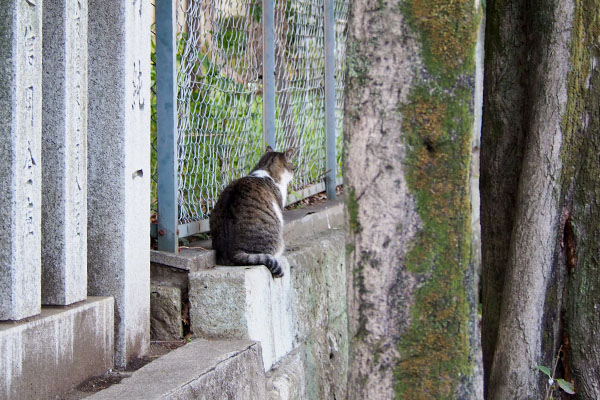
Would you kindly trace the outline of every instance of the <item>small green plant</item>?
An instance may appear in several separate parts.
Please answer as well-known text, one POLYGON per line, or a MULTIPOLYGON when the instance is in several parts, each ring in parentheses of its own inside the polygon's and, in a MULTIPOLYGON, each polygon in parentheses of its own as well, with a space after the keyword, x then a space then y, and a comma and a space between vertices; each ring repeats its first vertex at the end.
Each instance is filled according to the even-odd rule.
POLYGON ((560 378, 555 379, 556 368, 562 352, 562 345, 559 350, 555 359, 554 364, 552 371, 550 371, 550 368, 546 366, 540 365, 537 366, 537 369, 548 377, 548 384, 545 395, 544 400, 555 400, 554 393, 560 389, 569 394, 575 394, 574 387, 572 383, 560 378))

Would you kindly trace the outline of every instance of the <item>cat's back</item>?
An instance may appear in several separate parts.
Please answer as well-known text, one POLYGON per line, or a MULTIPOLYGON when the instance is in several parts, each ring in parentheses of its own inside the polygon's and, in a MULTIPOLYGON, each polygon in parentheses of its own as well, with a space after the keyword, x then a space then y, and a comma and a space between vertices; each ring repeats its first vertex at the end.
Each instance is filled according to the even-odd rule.
POLYGON ((248 213, 252 214, 253 210, 259 211, 271 207, 273 202, 281 204, 281 198, 278 187, 272 179, 264 177, 245 176, 230 183, 224 190, 220 196, 211 214, 211 225, 213 219, 217 222, 217 218, 243 216, 239 213, 248 213))
POLYGON ((281 206, 282 202, 279 188, 273 180, 267 177, 246 176, 236 180, 229 184, 222 193, 210 216, 210 225, 213 247, 217 252, 219 262, 226 263, 228 255, 240 248, 247 251, 271 253, 276 251, 279 246, 283 221, 281 213, 281 206))

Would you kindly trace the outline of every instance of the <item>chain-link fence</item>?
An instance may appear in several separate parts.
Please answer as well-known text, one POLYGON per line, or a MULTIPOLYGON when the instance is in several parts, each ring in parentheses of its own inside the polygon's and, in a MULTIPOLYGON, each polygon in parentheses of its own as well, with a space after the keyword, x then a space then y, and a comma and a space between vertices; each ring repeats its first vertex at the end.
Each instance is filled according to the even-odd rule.
POLYGON ((274 17, 275 29, 275 70, 276 92, 276 132, 277 144, 282 148, 297 147, 296 160, 297 168, 292 186, 294 190, 317 181, 325 171, 325 129, 324 84, 325 71, 324 64, 324 13, 323 0, 276 0, 274 17))
MULTIPOLYGON (((263 113, 273 112, 275 119, 275 145, 278 150, 296 147, 296 171, 291 190, 297 191, 322 182, 325 175, 325 77, 324 0, 276 0, 264 2, 260 0, 177 0, 172 17, 174 43, 171 50, 175 53, 175 86, 173 96, 175 102, 176 124, 173 134, 176 183, 176 210, 178 227, 187 226, 174 235, 179 237, 207 229, 206 220, 222 189, 231 181, 248 173, 264 150, 263 113), (264 86, 263 77, 274 79, 275 93, 274 110, 263 110, 264 86), (272 71, 266 71, 263 65, 263 50, 274 52, 275 63, 272 71), (273 8, 274 26, 270 28, 263 20, 264 3, 273 8), (262 32, 273 28, 273 43, 265 43, 262 32)), ((348 0, 335 0, 335 67, 337 159, 340 166, 341 154, 345 29, 348 0)), ((153 166, 154 178, 162 172, 164 162, 154 145, 153 166)), ((153 189, 154 204, 161 205, 163 196, 153 189)), ((167 17, 157 8, 157 26, 167 17)), ((159 214, 159 236, 164 233, 159 214)), ((160 64, 157 68, 158 79, 162 79, 160 64)), ((161 211, 157 205, 153 212, 161 211)))
POLYGON ((218 1, 180 0, 177 9, 178 37, 177 106, 178 124, 177 131, 179 183, 179 220, 182 224, 206 218, 224 185, 236 178, 248 173, 262 150, 262 99, 260 93, 262 70, 262 32, 260 20, 260 4, 254 0, 218 1))
POLYGON ((346 68, 345 60, 346 48, 346 30, 348 14, 349 0, 334 0, 335 35, 335 89, 336 105, 335 109, 336 115, 336 144, 337 164, 339 167, 337 171, 338 178, 342 176, 342 157, 343 135, 343 120, 344 98, 344 79, 346 68))

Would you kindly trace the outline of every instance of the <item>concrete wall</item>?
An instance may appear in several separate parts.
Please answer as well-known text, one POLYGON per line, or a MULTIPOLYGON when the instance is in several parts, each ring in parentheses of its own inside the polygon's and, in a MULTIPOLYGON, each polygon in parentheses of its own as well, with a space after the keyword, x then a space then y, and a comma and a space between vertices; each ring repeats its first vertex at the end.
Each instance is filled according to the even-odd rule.
POLYGON ((304 241, 296 241, 288 247, 287 257, 291 270, 292 302, 291 306, 293 326, 293 351, 278 361, 267 374, 267 390, 270 399, 344 399, 346 391, 346 376, 348 361, 348 343, 347 332, 344 234, 342 230, 332 230, 314 236, 304 241))

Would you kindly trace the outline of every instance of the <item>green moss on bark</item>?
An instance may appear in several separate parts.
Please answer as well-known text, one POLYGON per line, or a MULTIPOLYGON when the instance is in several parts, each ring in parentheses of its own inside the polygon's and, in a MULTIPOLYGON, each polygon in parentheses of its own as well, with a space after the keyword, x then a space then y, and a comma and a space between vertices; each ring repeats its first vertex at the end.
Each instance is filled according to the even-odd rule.
POLYGON ((414 88, 408 102, 401 110, 404 117, 403 131, 409 149, 406 158, 408 167, 406 175, 409 187, 416 197, 418 210, 423 223, 423 227, 412 250, 407 254, 406 265, 408 270, 423 277, 424 283, 415 294, 415 304, 411 312, 412 323, 399 344, 401 359, 395 371, 397 397, 414 399, 427 398, 454 398, 461 378, 472 374, 472 361, 469 356, 469 334, 468 327, 470 316, 468 289, 464 284, 469 266, 470 211, 468 189, 472 120, 470 109, 472 88, 456 88, 451 96, 441 91, 422 86, 414 88))
POLYGON ((469 271, 470 212, 468 184, 473 120, 471 109, 473 89, 469 84, 462 86, 460 77, 474 73, 474 51, 479 17, 470 1, 425 2, 417 0, 405 2, 405 12, 413 28, 420 33, 426 67, 436 78, 426 85, 414 87, 407 103, 402 107, 404 139, 408 149, 406 157, 406 176, 410 190, 416 196, 418 212, 423 224, 414 246, 407 255, 405 268, 421 277, 424 283, 416 290, 414 306, 411 311, 411 325, 401 339, 398 348, 401 358, 395 370, 395 388, 397 398, 423 399, 450 399, 456 397, 459 385, 464 378, 472 375, 472 363, 469 346, 469 330, 470 310, 468 291, 473 289, 465 286, 469 271))
POLYGON ((358 212, 359 208, 358 203, 356 199, 355 192, 354 188, 350 187, 348 191, 348 196, 346 204, 349 216, 349 227, 351 232, 355 234, 361 231, 361 229, 358 216, 358 212))
POLYGON ((370 61, 355 42, 349 40, 347 45, 346 56, 346 65, 348 77, 351 80, 355 81, 357 87, 361 86, 365 83, 370 66, 370 61))
POLYGON ((598 161, 600 150, 600 113, 600 97, 597 92, 600 87, 600 71, 592 65, 600 58, 600 49, 597 44, 597 39, 600 35, 600 22, 597 11, 600 5, 598 0, 575 0, 573 28, 571 42, 571 68, 569 76, 568 99, 566 111, 562 123, 564 139, 562 150, 562 156, 564 168, 563 185, 565 193, 573 191, 573 202, 571 220, 574 233, 574 257, 566 261, 572 261, 568 277, 565 326, 570 341, 569 358, 578 398, 585 399, 598 399, 598 387, 600 387, 598 360, 600 356, 593 332, 600 322, 596 307, 596 301, 600 296, 600 285, 597 278, 598 267, 600 263, 597 256, 600 239, 600 167, 598 161))
MULTIPOLYGON (((592 75, 591 67, 593 58, 598 57, 600 52, 596 41, 600 34, 600 21, 597 14, 599 0, 576 0, 571 45, 571 70, 569 74, 568 101, 562 124, 565 144, 562 148, 562 155, 563 163, 566 167, 563 176, 563 183, 568 185, 572 180, 575 174, 577 165, 576 159, 580 158, 580 152, 583 148, 583 138, 582 131, 586 113, 590 109, 594 113, 596 109, 589 107, 591 102, 596 102, 594 93, 589 92, 592 75)), ((599 122, 592 119, 591 124, 599 122)))
POLYGON ((451 84, 460 73, 471 73, 474 69, 474 58, 473 53, 477 35, 477 30, 480 20, 480 14, 474 11, 474 2, 470 0, 444 0, 440 1, 418 0, 406 0, 402 5, 402 12, 408 19, 413 30, 419 33, 423 49, 422 55, 429 72, 441 77, 444 83, 451 84))
POLYGON ((476 12, 472 1, 437 1, 407 0, 403 7, 413 29, 419 33, 425 65, 434 78, 413 88, 406 104, 399 110, 404 118, 402 128, 407 149, 405 173, 410 190, 414 194, 423 227, 406 259, 406 270, 418 275, 423 282, 415 292, 410 326, 399 342, 400 361, 395 368, 395 389, 397 398, 424 399, 449 399, 456 398, 459 385, 464 378, 472 375, 472 362, 469 345, 469 323, 471 315, 468 292, 475 289, 465 286, 469 273, 470 235, 469 173, 473 118, 471 109, 473 90, 469 79, 474 73, 474 52, 480 15, 476 12))

